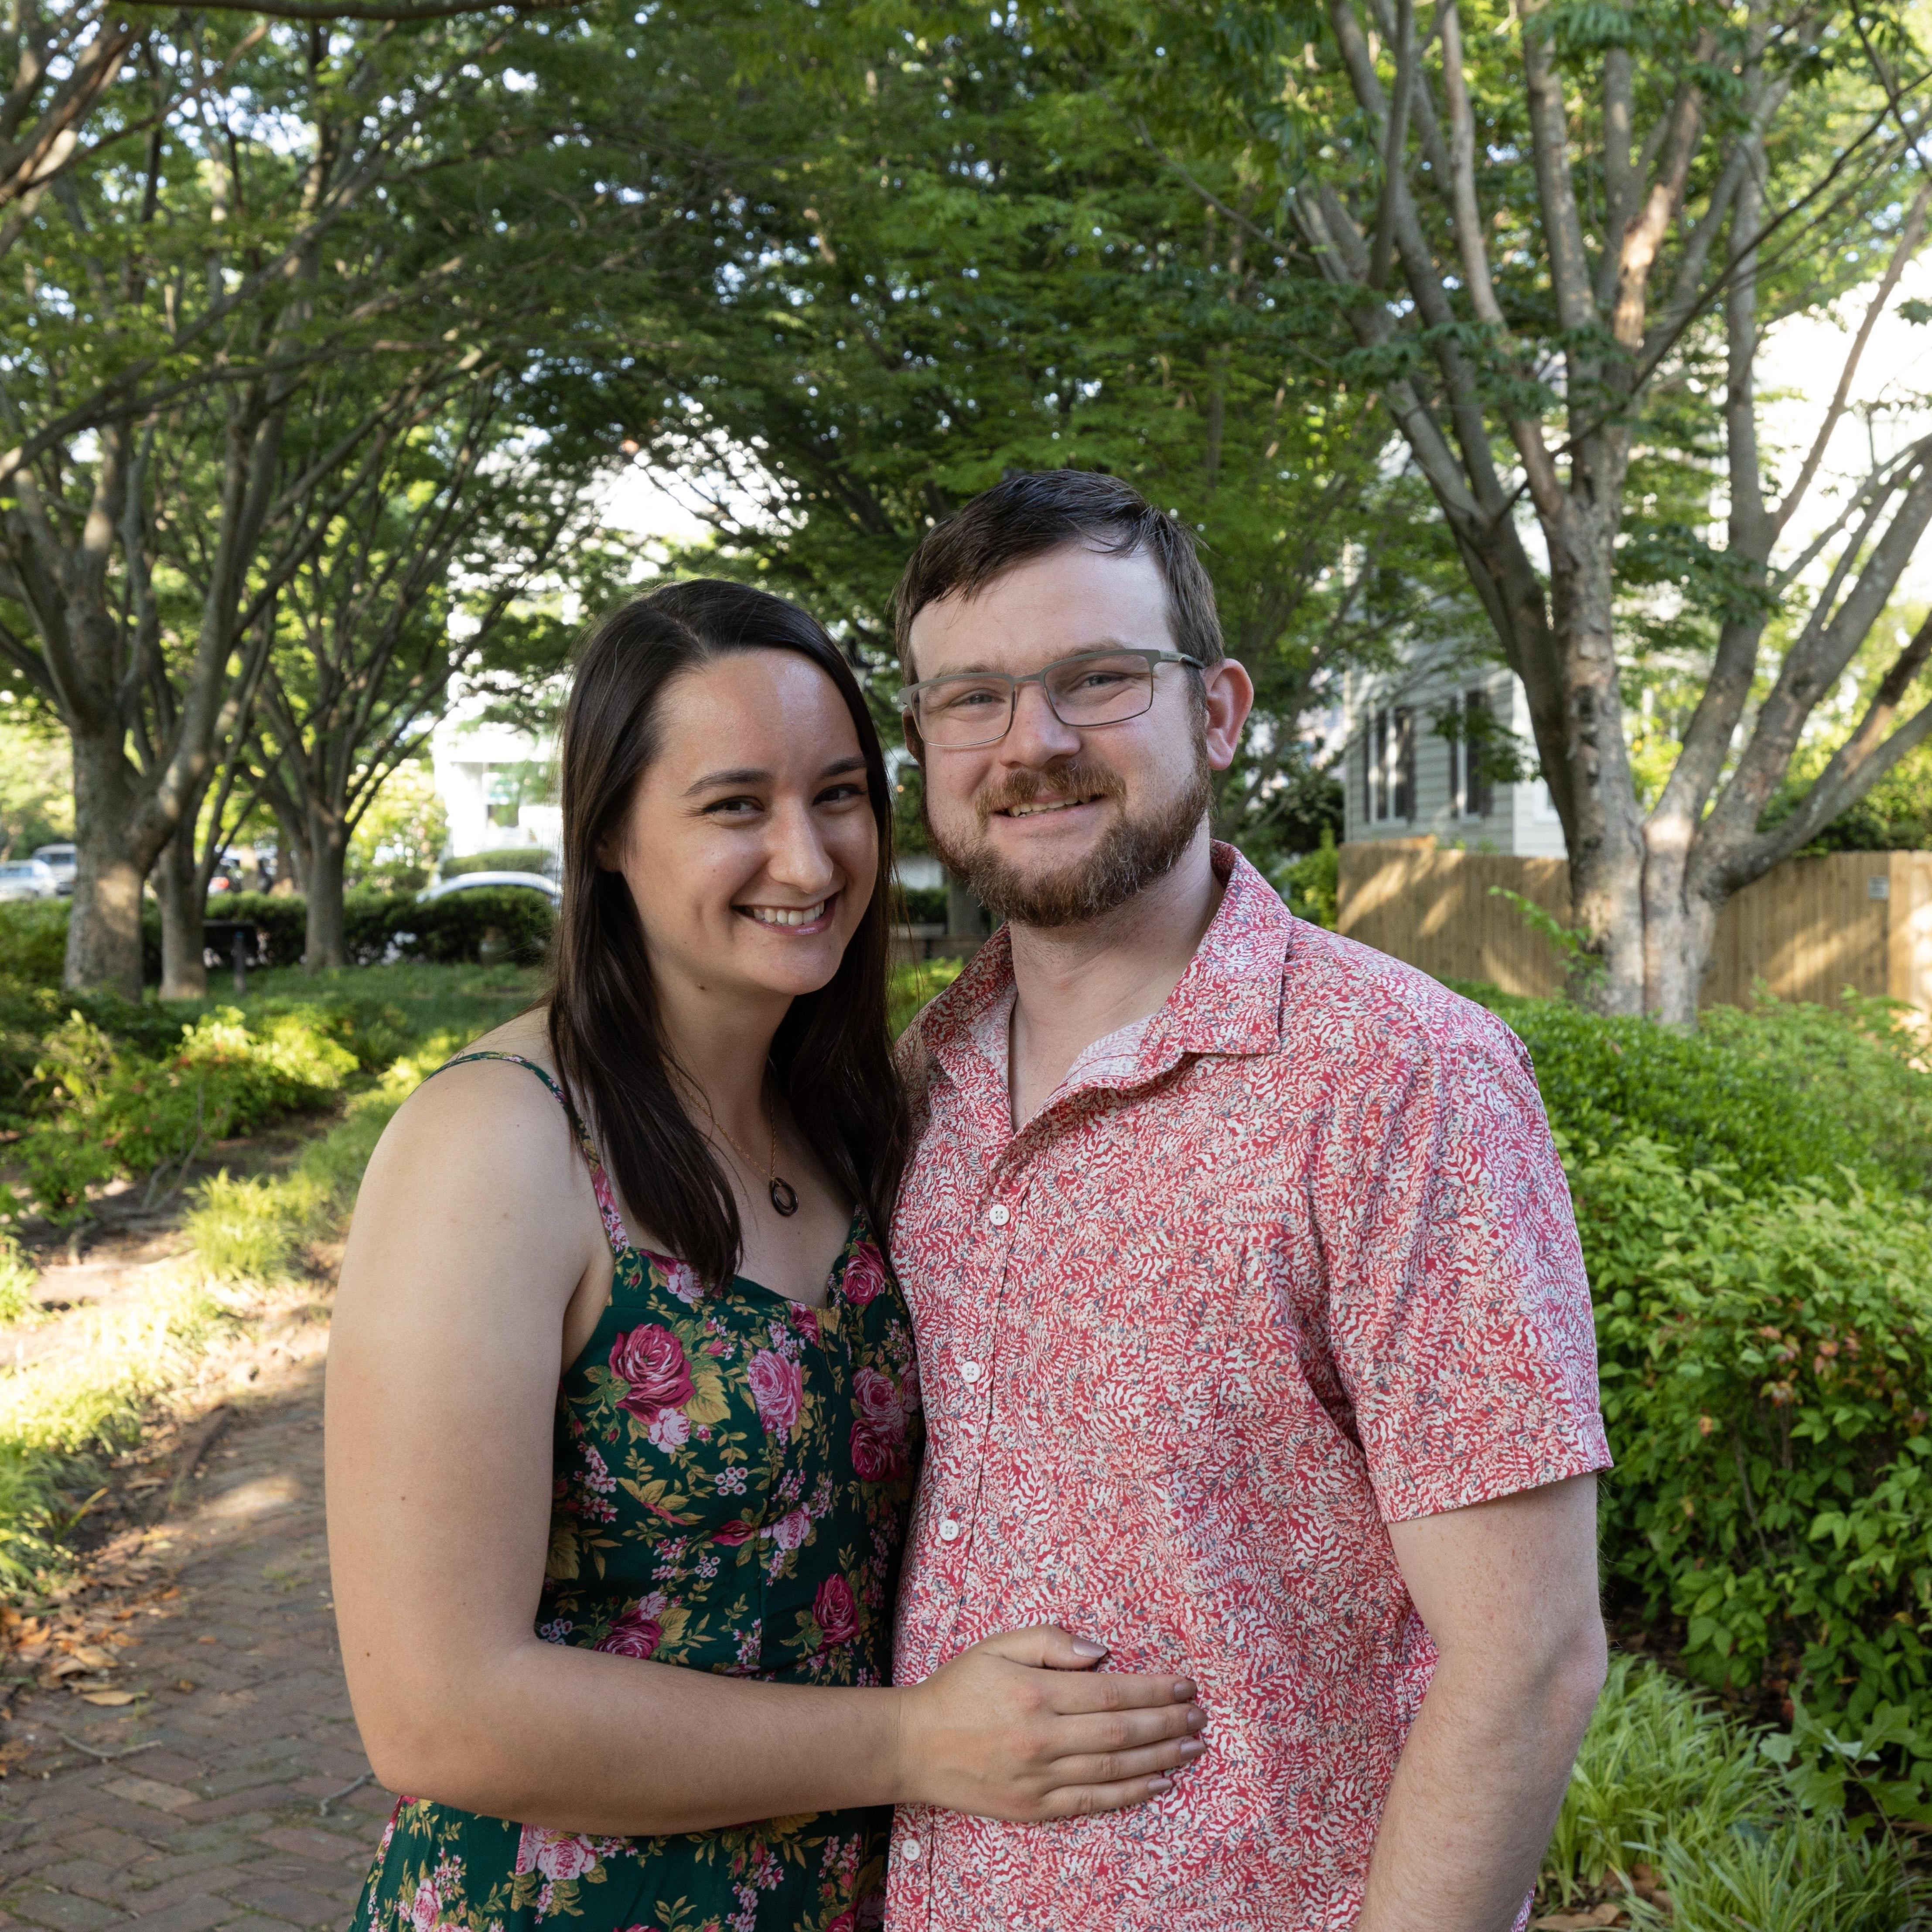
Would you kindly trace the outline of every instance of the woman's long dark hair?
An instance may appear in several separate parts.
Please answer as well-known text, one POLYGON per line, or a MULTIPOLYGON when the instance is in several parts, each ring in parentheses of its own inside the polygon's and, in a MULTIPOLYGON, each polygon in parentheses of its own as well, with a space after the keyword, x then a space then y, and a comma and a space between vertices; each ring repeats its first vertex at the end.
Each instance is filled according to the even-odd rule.
POLYGON ((790 1115, 836 1180, 864 1210, 878 1240, 884 1242, 908 1147, 908 1109, 892 1059, 886 1011, 892 879, 891 810, 886 767, 877 734, 854 673, 825 629, 801 609, 765 592, 721 580, 696 580, 670 585, 632 602, 602 623, 584 645, 577 664, 562 742, 562 893, 548 1003, 548 1034, 567 1093, 593 1126, 620 1196, 710 1287, 728 1284, 742 1255, 742 1227, 726 1175, 673 1083, 640 914, 623 876, 600 865, 599 854, 619 847, 639 778, 660 750, 660 710, 665 690, 678 676, 730 652, 773 649, 804 656, 831 680, 850 715, 864 758, 880 855, 870 902, 831 982, 793 1002, 775 1037, 772 1063, 790 1115))

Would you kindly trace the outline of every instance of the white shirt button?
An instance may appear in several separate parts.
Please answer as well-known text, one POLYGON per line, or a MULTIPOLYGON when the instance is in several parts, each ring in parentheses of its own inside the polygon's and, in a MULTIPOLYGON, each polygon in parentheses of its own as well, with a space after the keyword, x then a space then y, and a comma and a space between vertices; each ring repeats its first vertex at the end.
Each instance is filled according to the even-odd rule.
POLYGON ((988 1220, 994 1227, 1004 1227, 1010 1220, 1009 1209, 1003 1204, 995 1204, 988 1211, 988 1220))
POLYGON ((906 1862, 916 1862, 921 1856, 922 1850, 920 1842, 916 1838, 908 1838, 902 1841, 900 1850, 902 1858, 906 1862))
POLYGON ((982 1372, 981 1364, 976 1360, 968 1360, 960 1364, 959 1372, 962 1379, 969 1384, 976 1384, 980 1379, 982 1372))
POLYGON ((938 1526, 938 1533, 942 1540, 950 1544, 958 1540, 962 1533, 962 1526, 957 1520, 948 1517, 942 1520, 938 1526))

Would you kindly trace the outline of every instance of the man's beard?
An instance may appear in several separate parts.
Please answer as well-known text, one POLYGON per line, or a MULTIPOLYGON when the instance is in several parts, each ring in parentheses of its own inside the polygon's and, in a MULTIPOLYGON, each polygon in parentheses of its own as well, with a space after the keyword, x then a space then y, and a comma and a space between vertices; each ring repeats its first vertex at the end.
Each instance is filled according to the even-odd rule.
POLYGON ((1124 812, 1092 854, 1055 872, 1025 874, 993 850, 983 836, 992 817, 1011 806, 1051 797, 1124 799, 1125 784, 1111 768, 1073 758, 1055 762, 1037 773, 1016 773, 1004 784, 974 801, 982 836, 970 847, 952 844, 934 826, 929 810, 925 814, 928 837, 947 872, 966 885, 996 916, 1020 925, 1049 930, 1092 923, 1113 912, 1172 870, 1192 844, 1211 802, 1211 776, 1203 745, 1196 739, 1192 769, 1180 790, 1143 818, 1124 812))

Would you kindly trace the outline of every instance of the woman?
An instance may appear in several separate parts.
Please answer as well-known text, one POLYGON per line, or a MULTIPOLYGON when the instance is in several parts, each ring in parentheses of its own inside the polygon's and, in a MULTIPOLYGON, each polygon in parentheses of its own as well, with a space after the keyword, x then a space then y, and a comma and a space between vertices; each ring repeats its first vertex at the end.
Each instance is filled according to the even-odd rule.
POLYGON ((328 1506, 336 1604, 357 1720, 378 1777, 402 1792, 358 1916, 370 1928, 508 1928, 568 1914, 580 1929, 847 1928, 876 1919, 891 1804, 914 1799, 1009 1818, 1044 1818, 1144 1802, 1198 1752, 1201 1718, 1184 1681, 1091 1674, 1100 1646, 1047 1628, 1014 1632, 964 1652, 920 1686, 891 1689, 890 1631, 898 1562, 921 1437, 916 1364, 905 1307, 880 1258, 908 1132, 885 1028, 890 820, 884 763, 860 692, 836 646, 802 612, 748 587, 700 581, 663 589, 620 611, 587 644, 563 731, 564 896, 548 999, 457 1058, 401 1108, 370 1163, 341 1274, 328 1376, 328 1506))

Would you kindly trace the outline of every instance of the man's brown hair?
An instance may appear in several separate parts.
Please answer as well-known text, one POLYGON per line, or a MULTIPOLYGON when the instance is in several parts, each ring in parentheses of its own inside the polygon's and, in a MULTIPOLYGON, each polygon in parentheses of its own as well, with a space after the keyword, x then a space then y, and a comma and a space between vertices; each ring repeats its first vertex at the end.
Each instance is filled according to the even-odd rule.
POLYGON ((911 625, 922 608, 957 592, 968 596, 1013 566, 1071 542, 1124 557, 1144 550, 1153 558, 1166 586, 1168 623, 1176 649, 1210 665, 1225 656, 1214 586, 1198 559, 1192 535, 1174 518, 1153 507, 1128 484, 1110 475, 1074 470, 1012 472, 928 532, 919 542, 895 590, 892 604, 894 636, 903 676, 914 680, 910 644, 911 625))

